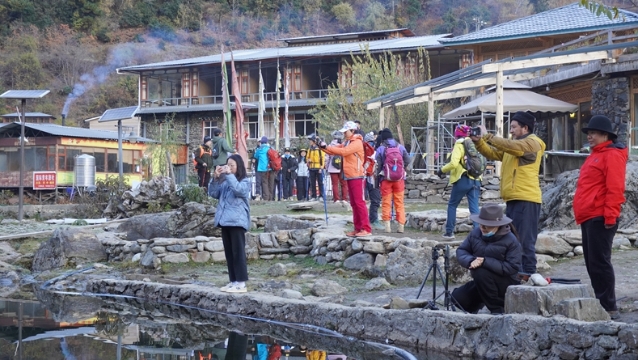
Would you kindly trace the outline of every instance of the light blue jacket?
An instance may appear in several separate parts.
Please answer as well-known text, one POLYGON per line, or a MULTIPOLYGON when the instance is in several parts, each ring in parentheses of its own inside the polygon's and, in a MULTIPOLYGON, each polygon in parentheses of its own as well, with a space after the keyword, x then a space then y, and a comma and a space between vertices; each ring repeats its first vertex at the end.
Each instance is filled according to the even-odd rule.
POLYGON ((251 228, 249 198, 250 200, 250 181, 247 177, 240 182, 238 182, 234 174, 222 174, 219 178, 211 181, 209 189, 209 195, 214 198, 219 199, 214 221, 215 226, 220 227, 242 227, 247 231, 251 228))
POLYGON ((270 170, 269 165, 268 157, 267 153, 270 148, 270 145, 266 143, 266 144, 259 145, 261 146, 254 152, 254 158, 258 161, 257 165, 258 165, 257 171, 260 172, 265 172, 270 170))

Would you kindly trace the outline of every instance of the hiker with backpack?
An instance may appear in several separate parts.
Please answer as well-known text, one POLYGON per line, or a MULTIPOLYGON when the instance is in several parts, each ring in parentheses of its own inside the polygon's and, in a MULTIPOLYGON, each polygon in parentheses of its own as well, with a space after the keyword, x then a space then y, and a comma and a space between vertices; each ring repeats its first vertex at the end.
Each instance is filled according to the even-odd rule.
POLYGON ((378 171, 380 183, 382 218, 386 234, 391 232, 391 214, 393 202, 396 213, 396 220, 398 224, 398 232, 403 234, 406 221, 406 216, 404 206, 405 174, 405 166, 410 160, 409 154, 403 145, 399 144, 393 137, 392 133, 389 128, 385 128, 378 133, 381 141, 376 151, 376 161, 378 165, 378 171))
MULTIPOLYGON (((383 230, 386 228, 379 222, 378 211, 381 205, 381 195, 379 187, 379 182, 376 159, 376 150, 373 155, 374 163, 373 168, 370 174, 366 174, 365 190, 366 190, 370 202, 368 210, 370 223, 372 227, 378 230, 383 230)), ((370 132, 365 135, 364 140, 372 149, 376 149, 376 140, 378 136, 375 132, 370 132)))
MULTIPOLYGON (((456 212, 458 206, 464 197, 467 197, 470 214, 474 215, 479 213, 479 200, 481 185, 482 174, 485 168, 485 159, 476 149, 473 142, 469 137, 471 128, 466 125, 460 124, 455 127, 454 135, 456 139, 450 158, 449 162, 440 169, 438 175, 443 178, 445 174, 450 173, 449 185, 451 183, 452 188, 447 208, 447 218, 443 238, 448 239, 455 239, 454 232, 456 224, 456 212)), ((475 222, 474 227, 479 226, 475 222)))
POLYGON ((297 195, 297 201, 304 201, 308 200, 308 192, 309 174, 309 170, 306 158, 307 150, 305 149, 299 149, 299 155, 297 159, 296 179, 297 195))
POLYGON ((535 250, 542 199, 539 178, 539 172, 543 154, 546 147, 545 143, 533 133, 535 116, 523 111, 518 111, 510 117, 510 132, 512 139, 505 139, 486 132, 485 126, 480 126, 482 136, 471 136, 477 150, 489 160, 502 161, 500 188, 502 198, 506 204, 506 215, 513 220, 512 224, 517 232, 523 248, 522 269, 518 276, 523 281, 527 281, 531 275, 536 273, 536 257, 535 250))
POLYGON ((291 156, 290 148, 286 147, 284 150, 284 154, 282 157, 282 169, 281 171, 282 175, 283 189, 283 200, 285 201, 292 200, 293 189, 295 180, 297 176, 296 170, 298 166, 296 158, 292 154, 291 156))
POLYGON ((347 121, 339 131, 344 135, 344 143, 335 145, 327 146, 326 142, 321 142, 321 148, 329 155, 341 155, 343 159, 342 177, 346 180, 347 184, 350 202, 353 212, 354 231, 349 232, 345 235, 359 237, 371 235, 371 229, 365 201, 363 197, 363 191, 365 178, 366 174, 365 170, 366 162, 366 152, 363 137, 355 132, 357 125, 352 121, 347 121))
MULTIPOLYGON (((328 158, 328 172, 330 175, 332 186, 333 199, 334 203, 343 203, 344 206, 349 202, 348 191, 346 181, 340 174, 341 174, 343 160, 341 155, 330 155, 328 158)), ((333 139, 330 145, 333 146, 340 144, 343 138, 343 134, 338 131, 332 132, 333 139)))
POLYGON ((319 138, 314 134, 313 134, 307 138, 310 142, 310 146, 307 155, 307 160, 309 171, 309 191, 311 200, 314 201, 319 197, 324 197, 324 187, 323 174, 326 164, 324 151, 321 150, 318 145, 319 138), (317 194, 317 186, 319 190, 318 196, 317 194))
POLYGON ((227 161, 229 153, 234 153, 234 149, 229 145, 226 139, 222 135, 222 131, 218 128, 214 128, 212 132, 213 134, 212 143, 212 147, 213 169, 210 171, 214 171, 215 168, 219 166, 225 165, 227 161))
POLYGON ((205 136, 202 144, 195 150, 193 154, 193 158, 194 166, 197 172, 198 176, 198 186, 207 189, 210 181, 211 171, 213 171, 212 142, 211 138, 209 136, 205 136))
POLYGON ((260 140, 260 146, 254 153, 253 157, 257 160, 257 172, 260 178, 262 192, 261 196, 263 200, 269 201, 274 199, 274 185, 275 175, 270 166, 269 157, 268 153, 271 149, 266 136, 263 136, 260 140))

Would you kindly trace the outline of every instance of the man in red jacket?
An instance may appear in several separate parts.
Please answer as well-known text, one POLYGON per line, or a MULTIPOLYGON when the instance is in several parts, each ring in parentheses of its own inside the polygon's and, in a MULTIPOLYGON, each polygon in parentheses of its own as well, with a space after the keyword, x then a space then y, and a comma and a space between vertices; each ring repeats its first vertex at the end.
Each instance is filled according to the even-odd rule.
POLYGON ((621 207, 624 202, 626 164, 628 157, 628 150, 623 144, 616 142, 617 136, 613 130, 612 123, 606 116, 596 115, 589 121, 588 126, 582 129, 586 135, 592 151, 581 168, 573 203, 573 207, 576 223, 581 226, 583 248, 586 267, 597 299, 613 320, 618 317, 615 294, 615 278, 614 271, 611 261, 611 250, 614 236, 617 230, 621 207))

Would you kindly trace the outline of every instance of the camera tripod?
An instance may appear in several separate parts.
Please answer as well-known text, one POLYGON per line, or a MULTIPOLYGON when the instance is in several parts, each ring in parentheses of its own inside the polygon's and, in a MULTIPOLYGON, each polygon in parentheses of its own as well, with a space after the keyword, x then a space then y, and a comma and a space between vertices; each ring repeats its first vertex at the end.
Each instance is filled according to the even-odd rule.
POLYGON ((454 311, 457 309, 464 311, 457 301, 452 297, 448 286, 449 282, 450 263, 449 262, 449 245, 446 245, 444 249, 444 263, 445 277, 437 261, 440 255, 439 252, 439 247, 435 246, 432 250, 432 262, 421 285, 416 298, 418 299, 431 273, 432 275, 432 299, 428 301, 427 308, 431 310, 439 310, 436 301, 442 296, 444 296, 444 309, 454 311), (438 273, 445 289, 442 294, 436 295, 437 289, 437 273, 438 273))

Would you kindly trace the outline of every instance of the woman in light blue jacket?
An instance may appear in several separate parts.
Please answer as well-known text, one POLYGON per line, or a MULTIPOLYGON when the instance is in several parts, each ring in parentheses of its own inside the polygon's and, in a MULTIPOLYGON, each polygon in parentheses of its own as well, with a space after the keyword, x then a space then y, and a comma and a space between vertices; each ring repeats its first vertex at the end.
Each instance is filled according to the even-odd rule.
POLYGON ((229 156, 226 165, 217 167, 210 184, 209 195, 219 200, 215 215, 214 224, 222 229, 222 238, 229 276, 230 283, 220 289, 223 291, 233 293, 243 293, 247 292, 245 283, 248 279, 245 249, 245 234, 250 228, 250 184, 242 157, 236 154, 229 156))

